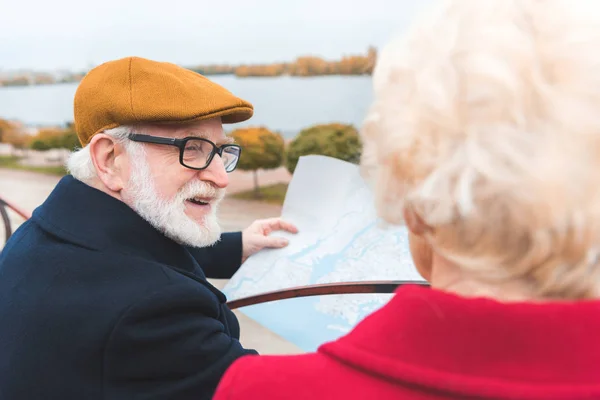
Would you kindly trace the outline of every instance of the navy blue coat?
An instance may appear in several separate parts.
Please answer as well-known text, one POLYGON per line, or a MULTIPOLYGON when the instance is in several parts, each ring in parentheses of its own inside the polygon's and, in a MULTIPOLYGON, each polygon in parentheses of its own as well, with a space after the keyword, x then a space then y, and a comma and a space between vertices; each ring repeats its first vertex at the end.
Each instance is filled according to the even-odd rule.
POLYGON ((122 202, 82 183, 67 175, 61 180, 48 198, 14 234, 0 255, 0 399, 210 399, 225 369, 238 357, 257 352, 244 349, 239 342, 239 323, 225 303, 226 297, 207 281, 205 277, 228 278, 239 268, 242 249, 240 233, 224 234, 217 245, 203 249, 186 248, 165 237, 122 202))

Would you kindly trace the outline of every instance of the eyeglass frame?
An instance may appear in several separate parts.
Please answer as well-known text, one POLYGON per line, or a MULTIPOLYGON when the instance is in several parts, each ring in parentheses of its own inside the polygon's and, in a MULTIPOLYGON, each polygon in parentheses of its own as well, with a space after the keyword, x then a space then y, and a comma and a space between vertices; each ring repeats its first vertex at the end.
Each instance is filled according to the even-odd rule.
POLYGON ((176 147, 179 149, 179 161, 182 166, 194 170, 203 170, 209 167, 213 159, 215 154, 217 154, 221 157, 225 148, 230 147, 236 148, 239 150, 238 161, 230 172, 226 170, 227 174, 233 172, 237 167, 237 165, 241 156, 242 150, 241 146, 234 144, 226 144, 219 146, 205 138, 191 136, 179 139, 175 138, 168 138, 142 134, 129 133, 128 139, 137 142, 156 144, 168 145, 176 147), (200 140, 208 143, 212 146, 212 150, 209 156, 208 156, 206 165, 200 168, 188 166, 184 164, 183 159, 186 143, 191 140, 200 140))

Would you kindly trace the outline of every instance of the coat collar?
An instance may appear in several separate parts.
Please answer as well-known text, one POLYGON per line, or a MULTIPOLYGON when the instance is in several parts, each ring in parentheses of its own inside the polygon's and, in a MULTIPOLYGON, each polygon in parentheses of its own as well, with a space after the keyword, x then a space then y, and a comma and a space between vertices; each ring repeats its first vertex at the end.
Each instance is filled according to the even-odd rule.
POLYGON ((600 398, 600 301, 532 304, 528 303, 506 304, 483 298, 467 299, 432 289, 411 286, 400 289, 389 303, 360 323, 351 333, 337 341, 322 346, 319 350, 345 362, 392 380, 458 393, 459 397, 476 396, 502 397, 508 387, 513 388, 513 398, 530 399, 553 399, 600 398))
POLYGON ((43 204, 34 211, 32 219, 48 232, 64 240, 92 250, 107 251, 147 258, 160 263, 166 264, 196 275, 200 274, 205 278, 201 269, 185 247, 168 238, 153 227, 126 204, 101 191, 79 181, 70 175, 63 177, 43 204))

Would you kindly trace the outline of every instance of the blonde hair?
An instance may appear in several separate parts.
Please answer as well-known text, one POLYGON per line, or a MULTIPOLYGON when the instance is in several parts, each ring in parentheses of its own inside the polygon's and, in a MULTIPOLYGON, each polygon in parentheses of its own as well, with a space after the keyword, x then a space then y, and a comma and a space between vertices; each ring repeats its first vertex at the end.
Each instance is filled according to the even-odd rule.
POLYGON ((521 278, 538 296, 554 298, 588 298, 600 296, 600 6, 595 0, 456 0, 447 2, 406 36, 391 43, 381 52, 373 76, 375 99, 361 131, 364 148, 362 167, 365 174, 374 176, 378 213, 389 223, 401 223, 404 209, 412 210, 432 229, 427 238, 435 251, 460 266, 466 272, 494 282, 521 278))

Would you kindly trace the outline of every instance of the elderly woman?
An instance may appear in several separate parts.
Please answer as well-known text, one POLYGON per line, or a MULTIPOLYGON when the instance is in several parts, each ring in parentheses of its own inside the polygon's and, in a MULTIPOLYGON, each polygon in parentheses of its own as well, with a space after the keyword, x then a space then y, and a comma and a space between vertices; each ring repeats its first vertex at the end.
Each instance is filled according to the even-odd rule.
POLYGON ((374 74, 375 101, 363 129, 365 149, 363 171, 374 183, 379 213, 390 224, 407 223, 413 258, 421 274, 431 282, 432 289, 410 287, 400 288, 388 304, 364 320, 347 336, 322 346, 317 353, 295 356, 245 356, 234 363, 221 382, 216 399, 521 399, 600 399, 600 108, 600 7, 595 0, 457 0, 448 2, 437 14, 417 27, 406 39, 391 44, 383 51, 374 74))

